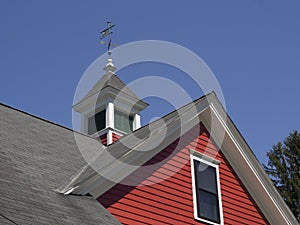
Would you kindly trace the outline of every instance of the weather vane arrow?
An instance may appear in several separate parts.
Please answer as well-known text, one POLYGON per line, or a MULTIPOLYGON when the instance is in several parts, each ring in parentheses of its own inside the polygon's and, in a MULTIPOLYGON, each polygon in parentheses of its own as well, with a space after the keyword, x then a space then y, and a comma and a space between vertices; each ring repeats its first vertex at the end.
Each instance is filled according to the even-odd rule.
POLYGON ((106 28, 100 32, 101 35, 100 40, 100 44, 107 44, 107 45, 108 54, 110 55, 111 53, 110 48, 111 50, 111 46, 116 46, 116 44, 112 44, 112 40, 110 36, 112 33, 112 28, 116 26, 110 22, 107 22, 107 28, 106 28), (106 37, 110 37, 109 38, 108 42, 103 41, 106 37))

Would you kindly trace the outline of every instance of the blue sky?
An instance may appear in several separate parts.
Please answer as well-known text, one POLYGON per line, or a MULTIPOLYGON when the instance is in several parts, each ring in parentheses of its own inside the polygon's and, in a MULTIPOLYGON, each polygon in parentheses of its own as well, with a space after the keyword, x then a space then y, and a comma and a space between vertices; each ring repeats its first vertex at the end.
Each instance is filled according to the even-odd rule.
MULTIPOLYGON (((293 130, 300 130, 299 116, 300 112, 299 98, 300 64, 300 2, 296 0, 278 1, 265 0, 189 1, 39 1, 27 1, 1 0, 0 5, 0 59, 1 65, 0 98, 1 102, 68 127, 72 127, 72 117, 71 108, 76 86, 87 67, 99 56, 105 52, 105 48, 99 45, 99 31, 104 27, 107 19, 116 24, 113 39, 120 44, 142 40, 162 40, 177 43, 191 50, 200 56, 213 71, 221 86, 225 98, 227 111, 261 162, 267 161, 265 155, 272 145, 281 140, 293 130)), ((131 66, 120 71, 118 75, 126 82, 136 79, 140 74, 152 72, 169 77, 175 77, 182 72, 159 64, 145 63, 144 65, 131 66)), ((152 109, 147 111, 156 117, 168 112, 161 107, 167 103, 160 99, 149 99, 152 109)), ((186 89, 190 89, 190 95, 194 100, 203 94, 194 90, 191 81, 187 79, 180 84, 186 89)))

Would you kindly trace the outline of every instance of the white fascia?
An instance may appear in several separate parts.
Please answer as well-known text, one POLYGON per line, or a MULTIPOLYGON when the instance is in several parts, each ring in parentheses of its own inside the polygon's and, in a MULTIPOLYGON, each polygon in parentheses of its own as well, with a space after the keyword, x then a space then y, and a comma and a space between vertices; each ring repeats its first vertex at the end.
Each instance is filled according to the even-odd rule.
MULTIPOLYGON (((221 148, 223 153, 237 174, 268 221, 272 225, 279 225, 286 224, 291 225, 296 224, 296 220, 284 202, 271 181, 262 168, 260 164, 250 148, 229 119, 222 116, 219 112, 221 105, 215 102, 210 104, 210 109, 212 113, 208 116, 215 116, 218 122, 217 127, 211 134, 214 140, 221 139, 218 135, 218 129, 225 131, 225 136, 221 138, 223 141, 221 148)), ((211 124, 207 121, 208 115, 200 115, 207 118, 202 120, 208 130, 211 124)))

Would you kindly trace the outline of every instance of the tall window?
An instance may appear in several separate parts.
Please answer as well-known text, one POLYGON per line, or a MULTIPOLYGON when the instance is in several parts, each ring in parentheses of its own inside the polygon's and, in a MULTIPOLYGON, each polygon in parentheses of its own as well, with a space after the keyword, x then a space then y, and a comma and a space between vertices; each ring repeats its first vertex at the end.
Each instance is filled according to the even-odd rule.
POLYGON ((194 204, 194 210, 195 218, 210 224, 222 224, 221 213, 220 189, 219 182, 218 165, 211 163, 199 158, 192 156, 193 176, 194 204))
POLYGON ((115 113, 114 118, 114 122, 115 128, 121 131, 123 131, 127 133, 129 133, 133 131, 133 116, 127 114, 116 110, 115 113))
POLYGON ((106 118, 106 113, 104 109, 103 111, 99 112, 94 116, 88 118, 88 134, 90 135, 96 133, 96 132, 101 130, 105 128, 106 118))

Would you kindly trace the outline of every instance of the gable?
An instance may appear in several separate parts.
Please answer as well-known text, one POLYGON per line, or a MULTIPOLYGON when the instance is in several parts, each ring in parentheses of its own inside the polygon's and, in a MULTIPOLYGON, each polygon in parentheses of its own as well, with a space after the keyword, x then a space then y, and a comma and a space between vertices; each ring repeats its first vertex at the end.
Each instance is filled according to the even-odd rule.
POLYGON ((279 225, 288 224, 292 225, 298 222, 288 207, 285 203, 252 151, 218 100, 214 92, 212 92, 168 114, 163 117, 164 123, 163 125, 157 120, 125 136, 119 141, 102 149, 93 159, 90 163, 77 172, 66 182, 57 189, 58 192, 66 194, 71 193, 82 195, 89 193, 96 198, 104 193, 135 171, 139 167, 143 165, 185 133, 190 130, 201 121, 209 131, 211 137, 215 140, 215 145, 222 149, 223 154, 227 160, 270 224, 279 225), (154 149, 152 144, 160 140, 161 136, 165 131, 166 137, 154 149), (145 149, 152 149, 146 152, 145 149), (149 127, 151 127, 152 132, 151 133, 149 127))
POLYGON ((194 215, 192 185, 190 156, 190 148, 197 152, 216 158, 220 163, 219 169, 220 173, 220 181, 223 210, 224 224, 268 224, 261 212, 221 151, 219 151, 213 142, 207 130, 201 125, 201 130, 199 135, 195 127, 181 137, 180 142, 177 140, 153 157, 140 168, 126 178, 120 183, 125 183, 129 181, 134 181, 139 185, 134 187, 123 184, 117 184, 112 188, 98 198, 98 201, 121 222, 124 224, 131 224, 135 223, 144 224, 150 223, 151 224, 165 223, 172 224, 204 224, 194 219, 194 215), (167 159, 162 165, 155 169, 145 169, 147 165, 151 165, 160 162, 167 159), (178 142, 181 146, 178 149, 178 142), (171 154, 173 157, 168 158, 171 154))

